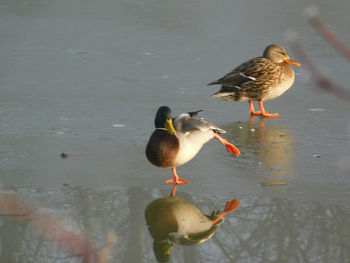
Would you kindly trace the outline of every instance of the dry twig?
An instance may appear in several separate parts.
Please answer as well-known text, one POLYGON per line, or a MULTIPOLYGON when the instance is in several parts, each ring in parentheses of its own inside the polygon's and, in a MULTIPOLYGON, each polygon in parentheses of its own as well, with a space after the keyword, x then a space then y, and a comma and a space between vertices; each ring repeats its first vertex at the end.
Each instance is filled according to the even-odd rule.
POLYGON ((82 257, 83 261, 87 263, 107 263, 110 252, 115 243, 115 235, 110 235, 100 255, 98 254, 98 250, 94 243, 84 236, 76 233, 64 227, 62 223, 55 219, 47 213, 43 212, 21 200, 14 195, 4 193, 0 193, 0 215, 10 217, 29 225, 37 232, 41 233, 43 232, 46 237, 56 241, 60 247, 64 248, 73 254, 82 257))

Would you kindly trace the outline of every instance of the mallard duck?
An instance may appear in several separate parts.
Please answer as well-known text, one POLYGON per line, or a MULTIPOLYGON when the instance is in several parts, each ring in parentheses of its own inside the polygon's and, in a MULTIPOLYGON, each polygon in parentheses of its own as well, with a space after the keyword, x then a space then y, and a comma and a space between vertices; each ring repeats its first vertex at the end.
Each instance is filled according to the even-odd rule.
POLYGON ((227 201, 224 212, 214 211, 209 215, 203 214, 196 206, 181 198, 173 196, 153 200, 145 209, 145 218, 150 233, 154 241, 153 246, 154 252, 159 262, 165 262, 169 260, 170 252, 171 249, 174 244, 187 245, 198 245, 210 239, 215 233, 219 225, 223 222, 224 218, 223 217, 236 209, 239 205, 239 201, 235 199, 227 201))
POLYGON ((278 113, 271 114, 264 109, 263 105, 263 101, 270 100, 280 96, 290 88, 295 80, 294 71, 290 65, 301 66, 301 64, 290 59, 285 50, 281 45, 273 44, 265 48, 264 52, 262 57, 258 57, 251 59, 237 67, 233 70, 221 78, 208 84, 209 85, 221 85, 221 90, 211 96, 211 97, 218 98, 229 101, 249 101, 249 113, 252 115, 258 115, 264 117, 278 118, 280 117, 278 113), (260 109, 260 111, 255 111, 253 101, 258 101, 260 109))
POLYGON ((155 129, 150 138, 146 148, 146 156, 151 163, 156 166, 166 168, 172 167, 174 178, 165 182, 168 183, 181 184, 189 182, 178 177, 176 170, 176 167, 184 164, 191 160, 200 150, 204 144, 214 137, 227 147, 227 151, 237 156, 240 155, 240 151, 233 145, 219 135, 221 133, 225 133, 225 131, 202 119, 194 118, 200 111, 184 113, 172 119, 171 109, 166 106, 162 106, 157 111, 155 119, 155 129))

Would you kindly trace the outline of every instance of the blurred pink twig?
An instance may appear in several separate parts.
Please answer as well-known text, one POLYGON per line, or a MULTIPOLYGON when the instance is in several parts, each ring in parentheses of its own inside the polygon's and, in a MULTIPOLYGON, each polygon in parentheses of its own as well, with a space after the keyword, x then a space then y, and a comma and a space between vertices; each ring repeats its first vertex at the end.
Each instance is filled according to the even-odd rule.
POLYGON ((42 233, 43 231, 46 236, 56 241, 58 245, 68 250, 73 254, 82 257, 83 261, 87 263, 107 263, 111 248, 112 248, 115 243, 115 236, 110 234, 102 251, 99 256, 98 250, 94 243, 90 241, 87 237, 78 234, 64 227, 62 223, 52 218, 49 214, 40 211, 34 207, 17 198, 16 196, 4 193, 0 193, 0 216, 5 216, 14 218, 31 226, 38 232, 42 233))
MULTIPOLYGON (((338 84, 321 71, 312 61, 303 49, 301 44, 296 34, 297 33, 288 32, 288 36, 291 47, 301 63, 309 72, 313 80, 318 86, 327 91, 334 94, 339 97, 350 101, 350 90, 345 88, 338 84)), ((341 52, 344 56, 350 59, 350 50, 347 46, 340 42, 338 38, 323 24, 319 17, 318 13, 318 9, 315 7, 310 7, 305 10, 306 14, 309 19, 311 24, 315 27, 322 36, 341 52)))
POLYGON ((349 59, 350 59, 350 48, 346 45, 342 43, 320 19, 319 14, 318 8, 314 6, 309 6, 305 11, 305 13, 310 22, 314 27, 323 37, 326 40, 333 46, 344 56, 349 59))
POLYGON ((336 95, 344 99, 350 100, 350 90, 348 90, 334 82, 333 80, 319 70, 305 52, 299 40, 296 37, 290 40, 290 45, 296 55, 303 66, 310 72, 311 78, 315 81, 317 85, 323 89, 336 95))

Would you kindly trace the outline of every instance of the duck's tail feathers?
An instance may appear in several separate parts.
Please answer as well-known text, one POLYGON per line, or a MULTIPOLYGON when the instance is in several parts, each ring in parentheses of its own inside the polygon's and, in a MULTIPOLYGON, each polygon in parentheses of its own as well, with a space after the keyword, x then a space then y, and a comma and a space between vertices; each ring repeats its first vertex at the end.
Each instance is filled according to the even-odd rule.
POLYGON ((205 110, 200 110, 196 111, 190 112, 187 113, 191 116, 189 117, 194 117, 195 116, 200 112, 204 111, 205 110))
POLYGON ((207 86, 214 85, 220 84, 219 83, 219 81, 217 80, 214 81, 209 83, 208 82, 207 86))
POLYGON ((216 126, 212 125, 211 129, 212 128, 213 131, 214 129, 214 132, 219 134, 226 133, 226 131, 216 126))
POLYGON ((230 97, 234 97, 236 94, 236 92, 219 92, 212 94, 211 97, 214 98, 230 97))

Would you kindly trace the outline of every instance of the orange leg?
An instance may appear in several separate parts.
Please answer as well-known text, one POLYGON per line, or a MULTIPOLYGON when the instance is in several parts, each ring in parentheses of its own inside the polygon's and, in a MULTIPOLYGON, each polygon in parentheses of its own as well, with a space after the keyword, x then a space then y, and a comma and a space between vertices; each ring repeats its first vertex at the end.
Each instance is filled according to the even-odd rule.
POLYGON ((261 111, 255 111, 253 103, 253 101, 249 100, 249 113, 252 115, 256 115, 264 117, 273 118, 278 118, 280 117, 278 113, 270 114, 267 110, 266 112, 263 105, 263 101, 258 101, 259 105, 261 111))
POLYGON ((214 224, 215 224, 224 216, 230 213, 236 209, 239 205, 240 204, 238 200, 236 199, 232 199, 234 200, 228 201, 227 202, 225 206, 225 209, 217 218, 212 221, 213 223, 214 224))
POLYGON ((258 104, 259 102, 259 106, 261 110, 261 116, 263 117, 276 118, 280 118, 279 114, 277 113, 270 114, 269 112, 265 111, 265 110, 263 106, 263 101, 259 101, 258 104))
POLYGON ((186 180, 182 179, 178 176, 176 171, 176 167, 172 167, 174 178, 166 181, 167 184, 187 184, 190 183, 186 180))
POLYGON ((240 155, 240 151, 232 144, 230 143, 225 139, 224 139, 221 137, 216 133, 214 133, 214 138, 218 139, 220 142, 226 146, 228 152, 230 152, 236 156, 239 156, 240 155))
POLYGON ((254 116, 255 115, 261 115, 261 111, 255 111, 253 101, 251 100, 249 100, 249 113, 254 116))

